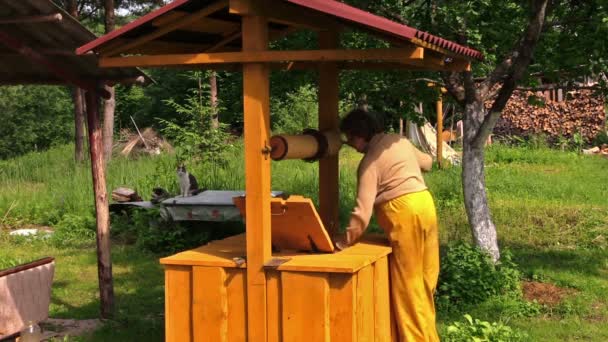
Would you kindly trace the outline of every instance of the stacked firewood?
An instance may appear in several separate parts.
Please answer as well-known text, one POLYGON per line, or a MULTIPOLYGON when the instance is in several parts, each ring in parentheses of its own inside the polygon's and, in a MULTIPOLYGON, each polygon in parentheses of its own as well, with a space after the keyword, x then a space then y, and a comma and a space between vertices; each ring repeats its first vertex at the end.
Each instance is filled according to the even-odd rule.
POLYGON ((115 189, 112 191, 112 199, 116 202, 129 202, 142 201, 142 198, 138 195, 136 191, 132 189, 124 187, 120 187, 115 189))
MULTIPOLYGON (((528 136, 536 134, 545 134, 551 141, 556 141, 560 138, 571 138, 578 133, 589 143, 605 126, 606 115, 604 111, 604 102, 602 98, 593 94, 592 90, 569 91, 566 100, 561 102, 547 101, 540 97, 544 101, 544 105, 531 104, 529 99, 535 99, 535 93, 528 91, 515 91, 506 106, 494 129, 494 134, 504 136, 528 136)), ((490 106, 491 101, 485 105, 490 106)))

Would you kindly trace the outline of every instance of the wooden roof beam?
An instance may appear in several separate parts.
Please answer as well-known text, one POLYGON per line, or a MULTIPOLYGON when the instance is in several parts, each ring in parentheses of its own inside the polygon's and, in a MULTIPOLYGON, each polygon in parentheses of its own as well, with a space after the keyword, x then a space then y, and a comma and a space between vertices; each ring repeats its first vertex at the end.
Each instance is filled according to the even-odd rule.
POLYGON ((17 16, 9 18, 4 18, 0 19, 0 25, 9 24, 37 23, 46 22, 61 22, 63 18, 62 14, 58 13, 53 13, 55 14, 45 15, 21 16, 17 16))
POLYGON ((129 50, 135 47, 156 39, 168 33, 189 25, 203 18, 228 6, 228 0, 220 0, 180 20, 170 22, 166 25, 159 28, 153 32, 140 37, 125 45, 119 46, 110 50, 101 53, 105 56, 110 56, 119 54, 129 50))
POLYGON ((252 1, 244 0, 229 0, 229 9, 230 13, 246 16, 259 15, 267 18, 268 21, 296 27, 317 30, 340 30, 342 26, 339 22, 326 15, 311 10, 309 11, 303 8, 294 6, 281 1, 263 0, 252 1))
POLYGON ((86 90, 98 90, 100 95, 105 99, 110 98, 110 93, 102 89, 97 89, 97 83, 90 80, 83 79, 69 71, 57 65, 45 56, 34 50, 17 39, 7 34, 6 32, 0 31, 0 43, 17 52, 29 60, 33 63, 41 65, 51 73, 58 77, 74 85, 86 90))
MULTIPOLYGON (((230 32, 240 28, 241 24, 238 22, 228 21, 206 17, 198 20, 180 29, 195 32, 200 32, 220 34, 224 32, 230 32)), ((189 14, 188 12, 178 11, 172 11, 152 21, 152 25, 156 27, 162 27, 176 21, 180 21, 189 14)))
POLYGON ((98 61, 101 67, 153 67, 189 65, 236 63, 255 63, 266 62, 270 63, 292 61, 332 61, 365 60, 388 61, 404 63, 415 63, 421 61, 424 57, 424 48, 414 47, 416 48, 388 49, 346 50, 314 50, 292 51, 258 51, 211 53, 141 56, 111 57, 103 57, 98 61))

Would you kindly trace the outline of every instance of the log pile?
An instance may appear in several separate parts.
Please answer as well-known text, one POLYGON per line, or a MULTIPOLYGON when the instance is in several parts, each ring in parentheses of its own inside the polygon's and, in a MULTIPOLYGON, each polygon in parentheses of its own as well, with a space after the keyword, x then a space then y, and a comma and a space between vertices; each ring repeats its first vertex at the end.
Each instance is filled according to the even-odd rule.
POLYGON ((120 150, 120 154, 124 156, 135 156, 143 154, 154 155, 158 155, 164 152, 172 152, 173 148, 169 143, 160 136, 159 136, 157 132, 151 128, 146 128, 141 132, 138 131, 134 132, 126 129, 121 129, 118 143, 116 148, 120 150))
MULTIPOLYGON (((605 128, 606 116, 604 109, 604 102, 602 98, 594 95, 592 90, 579 90, 569 92, 566 101, 559 102, 551 101, 545 101, 544 107, 528 103, 530 98, 536 94, 530 91, 515 91, 505 108, 493 131, 494 135, 507 136, 515 135, 525 137, 537 134, 545 134, 550 141, 555 142, 560 138, 572 138, 576 133, 580 133, 587 142, 591 141, 595 136, 605 128)), ((493 103, 489 101, 486 105, 487 109, 493 103)))
POLYGON ((112 199, 117 202, 129 202, 142 201, 142 198, 138 195, 136 191, 132 189, 123 187, 115 188, 112 192, 112 199))

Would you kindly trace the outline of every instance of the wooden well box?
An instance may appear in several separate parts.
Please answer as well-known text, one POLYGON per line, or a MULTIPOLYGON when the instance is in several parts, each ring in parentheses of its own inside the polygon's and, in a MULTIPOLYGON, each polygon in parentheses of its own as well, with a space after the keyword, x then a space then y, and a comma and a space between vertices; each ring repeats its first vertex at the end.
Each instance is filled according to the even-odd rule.
MULTIPOLYGON (((391 251, 382 237, 368 237, 355 245, 343 251, 332 254, 276 253, 265 268, 266 280, 266 289, 268 341, 345 341, 391 341, 392 318, 389 301, 389 278, 387 257, 391 251)), ((161 259, 165 269, 165 303, 166 341, 247 341, 247 309, 246 263, 239 264, 246 253, 245 238, 243 234, 210 243, 204 246, 161 259)))

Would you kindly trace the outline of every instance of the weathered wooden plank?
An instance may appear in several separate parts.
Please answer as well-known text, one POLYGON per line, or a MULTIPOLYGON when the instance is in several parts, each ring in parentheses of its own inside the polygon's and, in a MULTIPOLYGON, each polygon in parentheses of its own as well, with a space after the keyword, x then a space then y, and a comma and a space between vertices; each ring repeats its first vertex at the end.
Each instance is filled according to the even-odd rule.
POLYGON ((193 266, 192 277, 193 290, 192 299, 192 320, 193 340, 196 342, 227 342, 228 323, 227 321, 228 311, 228 307, 227 292, 225 284, 226 276, 224 269, 220 267, 205 267, 193 266))
POLYGON ((343 342, 357 342, 357 334, 356 297, 356 275, 350 274, 329 274, 330 298, 330 333, 331 341, 343 342))
POLYGON ((301 341, 304 342, 313 341, 317 342, 330 341, 330 327, 329 292, 328 275, 323 273, 285 272, 281 272, 282 308, 283 341, 297 342, 301 341))
POLYGON ((188 342, 192 341, 192 318, 191 314, 192 302, 192 282, 192 267, 186 266, 165 266, 165 340, 168 342, 188 342))
POLYGON ((383 257, 375 262, 373 265, 374 290, 374 328, 375 342, 391 342, 391 320, 390 297, 388 264, 387 257, 383 257))

